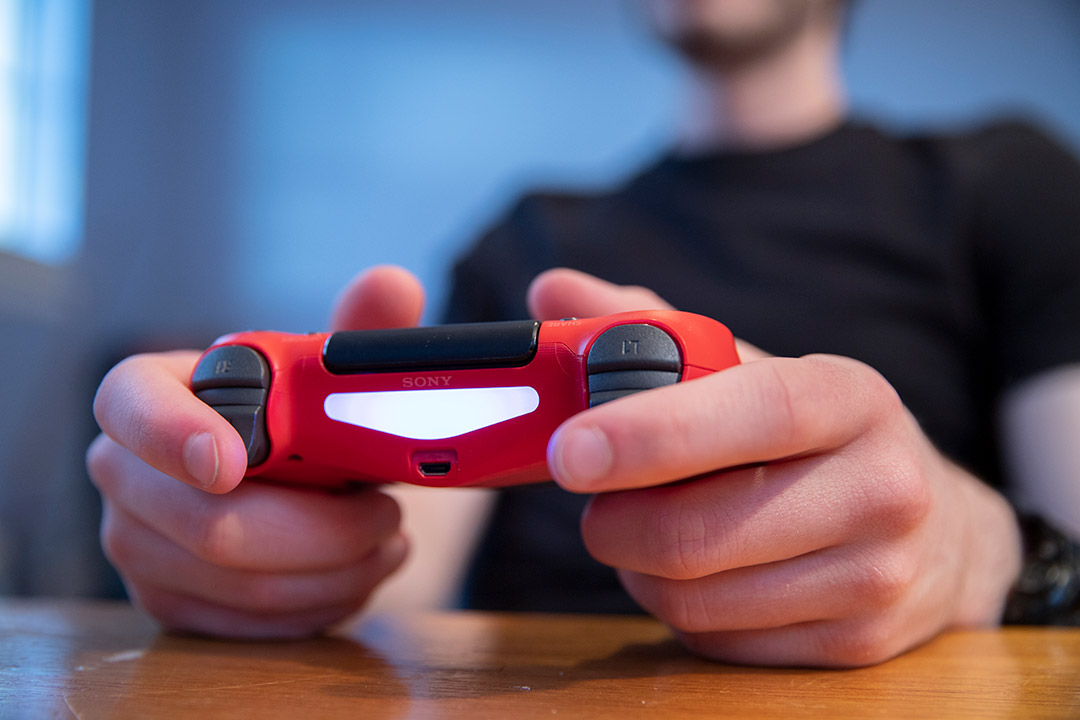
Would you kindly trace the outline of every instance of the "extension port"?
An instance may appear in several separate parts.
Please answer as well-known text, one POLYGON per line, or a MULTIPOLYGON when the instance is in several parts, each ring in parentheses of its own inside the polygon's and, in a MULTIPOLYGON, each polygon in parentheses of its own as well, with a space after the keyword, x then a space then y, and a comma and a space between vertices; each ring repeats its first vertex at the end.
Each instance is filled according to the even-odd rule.
POLYGON ((458 471, 457 463, 458 459, 456 451, 452 449, 439 449, 435 450, 424 450, 412 453, 411 459, 415 481, 425 484, 442 485, 449 483, 453 483, 458 471))
POLYGON ((448 461, 441 461, 437 462, 420 462, 418 467, 420 474, 426 477, 443 477, 449 474, 452 467, 452 463, 448 461))

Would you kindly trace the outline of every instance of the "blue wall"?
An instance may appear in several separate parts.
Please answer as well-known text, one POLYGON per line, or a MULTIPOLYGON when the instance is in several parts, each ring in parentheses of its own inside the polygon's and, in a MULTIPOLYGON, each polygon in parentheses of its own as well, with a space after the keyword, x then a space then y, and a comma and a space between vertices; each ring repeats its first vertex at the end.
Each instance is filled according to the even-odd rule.
POLYGON ((907 125, 940 122, 973 121, 990 114, 1021 112, 1030 115, 1056 130, 1075 150, 1080 149, 1080 2, 1069 0, 862 0, 855 18, 848 61, 848 75, 857 105, 907 125))
MULTIPOLYGON (((455 253, 523 189, 540 185, 588 187, 610 183, 662 149, 680 93, 679 68, 645 33, 635 4, 624 0, 401 1, 389 0, 236 3, 98 0, 95 41, 95 120, 92 130, 88 251, 109 256, 137 255, 144 276, 122 292, 127 310, 113 317, 126 330, 173 325, 260 326, 300 330, 321 327, 335 292, 356 270, 374 263, 397 262, 421 274, 436 308, 444 294, 444 271, 455 253), (194 263, 181 247, 213 259, 214 268, 194 263), (189 318, 174 298, 195 299, 189 318), (102 239, 102 215, 113 216, 102 239)), ((961 121, 1004 109, 1035 114, 1080 148, 1080 4, 1072 0, 862 0, 849 41, 849 74, 857 107, 900 125, 961 121)))
MULTIPOLYGON (((232 124, 238 174, 235 222, 236 257, 259 258, 244 278, 248 298, 272 297, 275 288, 292 285, 305 305, 325 307, 328 291, 340 286, 357 268, 376 262, 396 262, 412 268, 426 278, 435 301, 442 295, 442 276, 458 245, 524 188, 537 182, 580 185, 608 182, 628 171, 662 139, 674 96, 670 69, 631 27, 628 16, 616 2, 486 3, 442 2, 420 14, 416 3, 366 2, 346 9, 333 5, 302 13, 268 13, 245 28, 237 46, 237 111, 232 124)), ((304 322, 279 304, 276 319, 304 322)))

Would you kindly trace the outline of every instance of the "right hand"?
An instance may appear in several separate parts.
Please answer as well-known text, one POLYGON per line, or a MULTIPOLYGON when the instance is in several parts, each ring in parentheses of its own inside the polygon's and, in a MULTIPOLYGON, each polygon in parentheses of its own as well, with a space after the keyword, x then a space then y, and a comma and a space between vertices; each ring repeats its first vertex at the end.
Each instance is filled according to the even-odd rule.
MULTIPOLYGON (((246 469, 246 453, 240 436, 224 419, 192 394, 187 384, 199 351, 136 355, 115 366, 100 384, 93 409, 103 433, 92 443, 87 455, 88 470, 103 499, 102 543, 107 556, 121 574, 132 600, 169 629, 230 637, 265 638, 302 637, 317 633, 360 609, 373 589, 403 563, 409 546, 400 529, 401 513, 396 501, 374 487, 339 493, 241 480, 246 469)), ((399 268, 380 267, 361 274, 348 286, 336 304, 331 323, 334 330, 411 326, 419 321, 424 292, 416 279, 399 268)))

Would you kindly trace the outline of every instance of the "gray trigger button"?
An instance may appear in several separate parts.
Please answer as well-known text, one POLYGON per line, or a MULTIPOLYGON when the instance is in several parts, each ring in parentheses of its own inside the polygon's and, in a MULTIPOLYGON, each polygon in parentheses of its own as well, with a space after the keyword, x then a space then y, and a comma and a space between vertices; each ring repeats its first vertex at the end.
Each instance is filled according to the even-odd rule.
POLYGON ((249 466, 260 464, 268 457, 270 446, 266 423, 266 405, 271 376, 269 365, 261 353, 249 347, 234 345, 215 348, 204 355, 192 374, 191 387, 196 396, 214 409, 236 429, 246 445, 249 466))
POLYGON ((236 429, 245 443, 249 466, 256 466, 265 460, 269 453, 269 442, 266 430, 265 406, 243 405, 224 405, 211 407, 222 415, 236 429))
POLYGON ((666 332, 655 326, 644 324, 628 324, 613 327, 603 333, 594 341, 587 358, 590 407, 645 390, 676 383, 681 376, 683 367, 680 351, 673 338, 666 332))

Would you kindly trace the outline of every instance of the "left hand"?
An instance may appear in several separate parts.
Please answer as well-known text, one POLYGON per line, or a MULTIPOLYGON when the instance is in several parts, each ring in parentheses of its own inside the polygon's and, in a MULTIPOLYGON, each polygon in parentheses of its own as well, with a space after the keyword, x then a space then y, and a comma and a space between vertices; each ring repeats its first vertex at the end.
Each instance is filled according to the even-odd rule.
MULTIPOLYGON (((739 346, 743 364, 704 378, 631 396, 579 414, 560 427, 549 444, 549 466, 556 481, 569 491, 595 494, 581 521, 586 546, 596 559, 617 569, 624 587, 643 607, 668 624, 688 648, 708 657, 731 662, 770 665, 860 666, 885 661, 953 626, 997 624, 1008 591, 1020 569, 1020 542, 1015 515, 999 494, 935 450, 888 382, 866 364, 838 356, 773 357, 745 344, 739 346)), ((553 270, 536 278, 528 296, 535 317, 591 316, 624 310, 669 307, 649 290, 615 286, 575 271, 553 270)))

